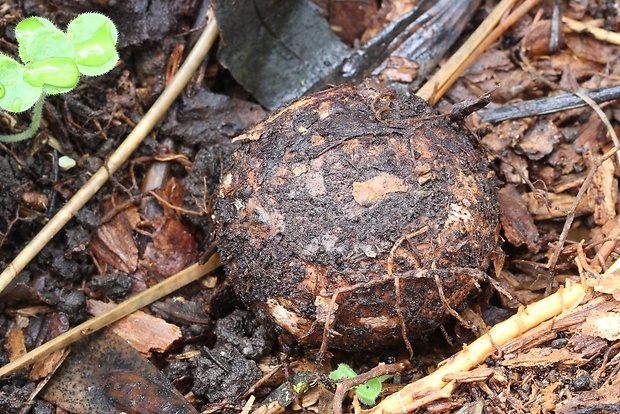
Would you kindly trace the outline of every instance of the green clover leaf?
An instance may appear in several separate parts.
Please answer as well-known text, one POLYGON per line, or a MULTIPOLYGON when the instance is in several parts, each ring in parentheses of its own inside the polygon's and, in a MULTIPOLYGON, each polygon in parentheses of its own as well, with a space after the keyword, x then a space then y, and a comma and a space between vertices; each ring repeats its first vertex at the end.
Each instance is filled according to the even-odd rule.
POLYGON ((329 375, 330 379, 337 381, 343 379, 349 379, 358 376, 349 365, 341 363, 338 366, 336 370, 332 371, 329 375))
POLYGON ((67 34, 55 27, 51 28, 46 27, 35 30, 29 35, 24 48, 24 52, 29 59, 27 61, 21 56, 25 63, 33 62, 50 58, 67 58, 72 59, 75 53, 73 45, 67 34))
POLYGON ((80 75, 97 76, 110 71, 118 61, 119 57, 116 47, 118 32, 112 21, 105 16, 97 13, 85 13, 76 17, 69 25, 66 32, 61 31, 49 20, 38 17, 31 17, 24 20, 16 26, 15 34, 19 45, 18 52, 23 64, 8 56, 0 54, 0 108, 13 112, 22 112, 36 104, 33 119, 33 125, 23 132, 13 135, 0 135, 0 142, 14 142, 31 137, 36 131, 40 122, 45 95, 52 95, 71 91, 78 83, 80 75))
POLYGON ((15 33, 19 44, 19 55, 25 66, 5 55, 0 55, 0 107, 6 111, 19 112, 30 109, 43 93, 52 95, 71 91, 78 83, 80 75, 97 76, 107 72, 115 66, 119 58, 116 48, 118 37, 117 29, 111 20, 105 16, 97 13, 85 13, 76 17, 69 25, 66 33, 57 28, 51 21, 40 17, 30 17, 17 24, 15 33))
POLYGON ((118 39, 118 33, 116 28, 112 21, 104 15, 96 13, 84 13, 75 18, 69 25, 67 29, 67 33, 73 44, 75 51, 74 60, 80 72, 80 73, 90 76, 97 76, 105 73, 112 69, 116 64, 119 58, 116 48, 116 43, 118 39))
POLYGON ((356 393, 360 401, 364 404, 370 406, 374 405, 376 400, 382 389, 382 382, 386 380, 391 376, 385 375, 380 377, 370 379, 367 382, 356 387, 356 393))
MULTIPOLYGON (((354 387, 357 396, 362 403, 369 406, 374 405, 376 400, 382 389, 382 383, 391 377, 390 375, 384 375, 376 378, 373 378, 362 384, 354 387)), ((330 379, 335 380, 348 379, 356 377, 357 375, 349 365, 340 363, 336 369, 329 374, 330 379)))
POLYGON ((28 41, 32 35, 32 34, 41 29, 56 29, 55 25, 50 21, 44 18, 38 17, 31 17, 22 21, 16 26, 15 33, 16 38, 19 44, 19 55, 23 62, 28 63, 33 59, 29 54, 27 48, 28 41))
POLYGON ((26 65, 23 79, 34 87, 42 87, 45 92, 49 94, 56 94, 73 89, 77 85, 79 78, 79 72, 77 67, 72 59, 55 57, 46 59, 34 61, 26 65))
POLYGON ((15 60, 5 55, 0 54, 0 107, 5 110, 11 112, 19 112, 24 111, 32 107, 42 94, 42 86, 35 86, 24 80, 26 68, 15 60))

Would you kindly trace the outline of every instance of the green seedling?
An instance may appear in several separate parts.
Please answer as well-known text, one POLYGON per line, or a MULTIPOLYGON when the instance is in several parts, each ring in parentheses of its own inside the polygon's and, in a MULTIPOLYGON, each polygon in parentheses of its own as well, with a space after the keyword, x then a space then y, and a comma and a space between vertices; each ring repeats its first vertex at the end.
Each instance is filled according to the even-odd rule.
POLYGON ((302 380, 301 380, 297 382, 292 385, 294 391, 299 394, 305 392, 309 389, 313 387, 318 383, 318 379, 313 379, 313 380, 309 382, 302 380))
MULTIPOLYGON (((362 384, 355 387, 355 392, 361 402, 365 405, 370 406, 374 405, 376 400, 382 389, 382 383, 392 376, 388 375, 384 375, 376 378, 373 378, 362 384)), ((329 378, 333 380, 349 379, 358 376, 349 365, 340 363, 337 368, 337 369, 331 372, 329 378)))
POLYGON ((15 34, 19 45, 19 56, 23 64, 8 56, 0 53, 0 108, 10 112, 22 112, 34 107, 32 125, 21 133, 13 135, 0 135, 0 142, 15 142, 32 137, 40 125, 43 103, 46 96, 69 92, 77 85, 80 75, 95 76, 101 75, 113 69, 119 58, 116 46, 118 35, 117 29, 111 20, 105 16, 97 13, 85 13, 77 16, 68 26, 66 32, 61 31, 49 20, 39 17, 31 17, 24 20, 16 26, 15 34))

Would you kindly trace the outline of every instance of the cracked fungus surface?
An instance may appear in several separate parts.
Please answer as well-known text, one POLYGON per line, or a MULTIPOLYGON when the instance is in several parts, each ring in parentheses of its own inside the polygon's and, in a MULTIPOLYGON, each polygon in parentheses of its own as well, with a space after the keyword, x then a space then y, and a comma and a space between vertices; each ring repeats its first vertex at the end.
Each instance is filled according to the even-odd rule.
POLYGON ((218 245, 227 273, 241 298, 265 320, 275 322, 284 338, 312 347, 320 344, 332 294, 339 292, 333 307, 334 323, 328 346, 348 350, 370 350, 403 344, 401 319, 411 340, 433 331, 448 316, 447 304, 458 312, 477 294, 479 277, 489 264, 489 254, 496 249, 498 221, 495 194, 484 157, 467 136, 453 129, 443 118, 418 120, 435 114, 426 102, 416 97, 392 96, 367 85, 355 89, 343 85, 294 102, 237 139, 240 143, 223 175, 216 210, 218 245))

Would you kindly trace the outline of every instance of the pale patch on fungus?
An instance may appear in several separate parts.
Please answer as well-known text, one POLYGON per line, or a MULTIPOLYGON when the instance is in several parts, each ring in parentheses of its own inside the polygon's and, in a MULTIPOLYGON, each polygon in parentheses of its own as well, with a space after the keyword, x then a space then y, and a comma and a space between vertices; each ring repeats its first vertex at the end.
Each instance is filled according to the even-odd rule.
POLYGON ((362 205, 366 206, 384 198, 387 194, 397 192, 406 192, 408 188, 407 184, 400 178, 394 175, 384 172, 364 182, 354 182, 352 195, 356 202, 362 205))
POLYGON ((305 164, 301 163, 295 163, 291 165, 291 172, 297 177, 307 172, 308 168, 305 164))
POLYGON ((222 189, 226 189, 231 185, 232 181, 232 174, 230 173, 228 173, 222 178, 221 183, 221 187, 222 189))
POLYGON ((319 145, 323 145, 325 142, 325 138, 321 135, 315 132, 311 137, 311 144, 314 146, 319 145))
MULTIPOLYGON (((253 218, 252 225, 257 222, 267 227, 269 236, 274 236, 279 233, 284 232, 286 226, 284 216, 271 205, 268 206, 272 208, 266 208, 260 200, 256 197, 250 197, 246 203, 246 210, 245 215, 253 218)), ((239 214, 244 214, 240 210, 239 214)))
POLYGON ((324 179, 322 173, 316 171, 312 171, 303 175, 303 187, 311 196, 316 197, 324 195, 326 193, 326 189, 324 179))
POLYGON ((472 214, 466 206, 458 204, 450 204, 449 209, 448 222, 457 222, 455 221, 469 222, 472 218, 472 214))
POLYGON ((383 316, 378 316, 380 317, 371 317, 361 318, 359 319, 360 323, 367 326, 371 328, 379 328, 383 327, 387 325, 389 321, 387 317, 383 316))
POLYGON ((360 247, 366 256, 372 258, 376 258, 378 254, 376 250, 373 246, 367 245, 361 245, 360 247))

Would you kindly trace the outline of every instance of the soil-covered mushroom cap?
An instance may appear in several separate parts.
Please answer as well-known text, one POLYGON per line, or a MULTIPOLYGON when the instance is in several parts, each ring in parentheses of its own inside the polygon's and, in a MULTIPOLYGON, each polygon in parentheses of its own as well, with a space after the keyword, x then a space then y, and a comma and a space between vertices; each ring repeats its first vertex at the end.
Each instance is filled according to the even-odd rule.
POLYGON ((343 85, 292 103, 237 139, 241 143, 234 153, 229 167, 224 171, 216 209, 218 247, 227 273, 243 301, 263 319, 276 323, 284 337, 311 347, 321 344, 326 317, 332 314, 333 324, 329 339, 329 347, 354 350, 370 350, 403 344, 403 330, 411 340, 431 332, 454 310, 461 311, 479 290, 480 277, 489 264, 489 254, 497 248, 496 199, 484 156, 466 135, 452 128, 446 120, 436 117, 432 108, 420 98, 392 95, 367 84, 357 89, 343 85))

